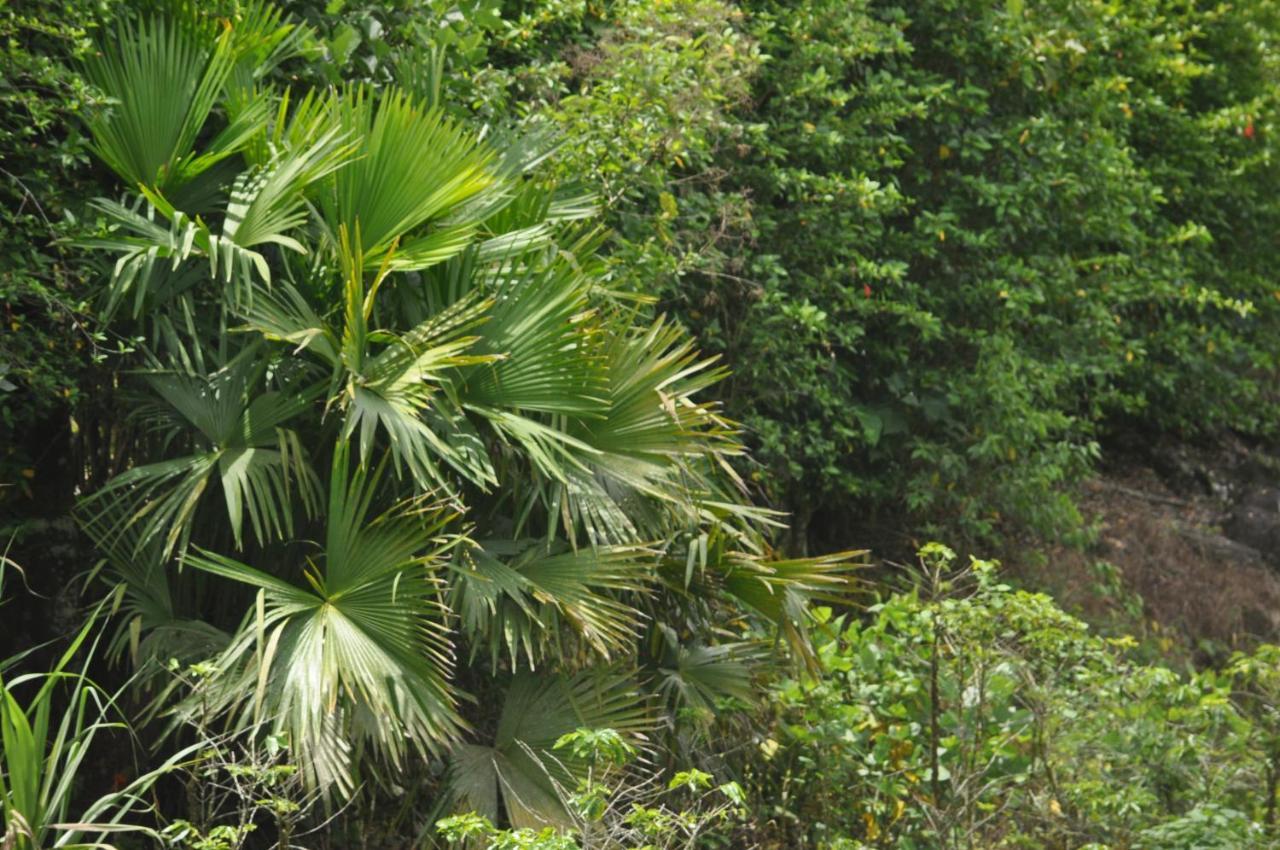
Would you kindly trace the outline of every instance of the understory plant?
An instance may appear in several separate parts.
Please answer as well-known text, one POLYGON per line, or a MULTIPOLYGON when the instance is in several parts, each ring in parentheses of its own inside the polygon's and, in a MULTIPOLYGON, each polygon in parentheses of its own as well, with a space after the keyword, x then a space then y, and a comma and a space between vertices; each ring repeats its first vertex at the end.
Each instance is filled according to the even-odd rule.
POLYGON ((644 756, 613 729, 581 729, 562 736, 552 748, 588 762, 589 768, 568 796, 574 824, 567 828, 502 830, 495 827, 488 819, 473 813, 452 816, 437 822, 436 829, 450 845, 479 846, 489 850, 682 850, 705 846, 706 838, 722 838, 730 824, 747 816, 745 795, 737 782, 716 783, 712 775, 696 768, 675 772, 665 783, 651 769, 638 763, 644 756))
POLYGON ((83 498, 76 512, 124 602, 112 652, 136 665, 155 719, 180 727, 214 715, 229 731, 282 736, 304 784, 332 804, 411 786, 422 808, 406 818, 470 809, 498 824, 539 829, 571 822, 565 796, 589 767, 585 757, 553 751, 558 739, 577 728, 603 728, 662 752, 689 706, 751 693, 770 655, 755 626, 806 657, 810 601, 845 597, 851 553, 816 559, 777 559, 760 532, 777 518, 748 504, 730 462, 741 450, 736 427, 708 395, 723 373, 676 325, 612 291, 605 278, 593 198, 549 179, 545 139, 465 124, 415 88, 362 82, 327 88, 278 88, 279 71, 306 53, 312 32, 267 2, 219 10, 172 3, 126 15, 84 64, 85 77, 110 98, 86 123, 95 156, 118 178, 118 193, 93 203, 104 225, 79 246, 109 266, 99 308, 117 330, 143 340, 135 357, 118 362, 128 449, 119 474, 83 498), (197 666, 204 672, 193 682, 167 673, 197 666))
POLYGON ((1274 647, 1239 656, 1227 669, 1184 673, 1128 659, 1133 640, 1100 638, 1045 597, 1002 584, 994 563, 978 561, 962 568, 947 548, 931 544, 921 552, 920 586, 874 605, 870 622, 830 615, 818 644, 825 674, 789 680, 774 690, 777 709, 772 727, 762 732, 744 766, 746 788, 761 805, 757 817, 763 847, 896 848, 1132 847, 1136 848, 1269 847, 1276 841, 1274 728, 1280 693, 1269 675, 1274 647))
MULTIPOLYGON (((110 847, 106 842, 115 833, 132 832, 155 836, 154 830, 137 823, 136 816, 152 807, 146 796, 150 788, 193 750, 189 747, 178 749, 159 765, 130 779, 123 770, 116 773, 124 779, 109 791, 85 794, 84 784, 93 771, 93 759, 100 757, 108 738, 123 736, 131 748, 129 725, 116 695, 110 694, 94 683, 88 674, 103 632, 103 604, 89 610, 84 622, 47 672, 15 673, 19 665, 44 647, 35 647, 0 661, 0 811, 4 815, 0 844, 5 850, 43 850, 47 848, 110 847)), ((0 592, 6 567, 13 564, 0 556, 0 592)))

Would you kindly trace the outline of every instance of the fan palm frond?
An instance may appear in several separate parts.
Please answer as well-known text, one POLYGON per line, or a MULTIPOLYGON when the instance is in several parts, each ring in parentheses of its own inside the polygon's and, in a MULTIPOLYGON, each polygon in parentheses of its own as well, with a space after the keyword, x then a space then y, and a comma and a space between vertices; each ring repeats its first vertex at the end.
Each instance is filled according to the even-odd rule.
POLYGON ((329 189, 320 194, 319 205, 335 237, 342 227, 349 233, 360 232, 366 248, 364 256, 367 268, 377 269, 393 249, 398 257, 395 269, 423 269, 465 249, 478 226, 476 221, 452 221, 445 225, 439 220, 499 180, 493 152, 458 126, 439 108, 424 108, 405 92, 391 88, 376 96, 366 87, 351 87, 333 95, 329 103, 333 125, 360 142, 355 161, 337 174, 329 189), (435 222, 432 232, 422 232, 423 226, 435 222))
POLYGON ((145 214, 139 210, 141 202, 131 207, 101 198, 92 205, 116 225, 116 231, 107 237, 81 241, 80 245, 119 254, 108 289, 106 313, 113 314, 127 294, 134 293, 134 316, 141 314, 143 302, 156 288, 156 272, 165 268, 174 273, 192 258, 203 257, 209 264, 208 277, 232 285, 225 302, 242 304, 251 300, 255 278, 270 285, 272 271, 259 246, 271 244, 302 254, 308 250, 291 232, 306 222, 308 215, 305 193, 307 187, 340 169, 353 153, 354 145, 345 141, 338 130, 329 128, 280 152, 261 165, 242 172, 232 183, 220 231, 178 209, 162 193, 144 186, 140 188, 147 202, 145 214))
POLYGON ((513 667, 520 667, 522 655, 526 666, 533 670, 547 658, 565 658, 568 654, 560 639, 566 628, 603 659, 623 653, 635 642, 644 615, 634 606, 635 596, 646 594, 653 579, 656 553, 640 546, 556 551, 544 541, 504 541, 492 540, 463 551, 451 570, 449 600, 472 644, 472 658, 487 644, 492 668, 497 669, 503 651, 513 667))
POLYGON ((237 547, 241 547, 246 516, 258 542, 292 534, 294 508, 301 507, 309 517, 317 514, 316 478, 297 435, 284 424, 307 408, 318 397, 315 392, 256 391, 266 368, 252 347, 209 377, 175 372, 146 375, 146 381, 163 402, 144 409, 154 427, 166 432, 166 442, 184 438, 194 439, 194 451, 182 456, 141 466, 118 475, 82 503, 79 510, 87 532, 105 549, 115 549, 125 532, 131 533, 137 555, 154 541, 162 541, 161 557, 185 548, 195 512, 210 484, 217 482, 222 492, 227 520, 237 547))
POLYGON ((216 37, 209 26, 159 15, 120 24, 114 38, 105 40, 85 64, 86 77, 112 100, 112 105, 88 119, 95 152, 131 187, 175 188, 197 176, 246 145, 267 117, 266 101, 257 98, 240 108, 235 118, 196 153, 195 146, 235 65, 236 55, 235 33, 229 24, 216 37))
POLYGON ((655 684, 657 693, 674 709, 691 709, 703 716, 710 716, 720 700, 730 696, 747 704, 755 701, 759 693, 753 681, 768 657, 768 648, 756 642, 738 641, 716 644, 682 642, 671 627, 661 623, 657 629, 662 646, 655 684))
POLYGON ((493 305, 487 322, 478 330, 477 352, 491 355, 490 361, 465 371, 458 391, 464 403, 476 408, 603 417, 607 403, 608 378, 598 353, 597 329, 588 308, 587 283, 567 263, 557 262, 544 269, 497 276, 488 289, 493 305))
POLYGON ((571 461, 559 464, 556 479, 529 493, 563 518, 564 531, 572 539, 582 529, 593 544, 626 543, 644 539, 660 539, 703 524, 708 518, 703 501, 723 495, 716 480, 729 470, 723 458, 740 450, 734 426, 719 415, 715 404, 699 400, 698 395, 724 375, 711 360, 699 358, 691 342, 676 327, 661 319, 646 328, 630 330, 616 317, 598 331, 603 341, 599 358, 607 388, 599 415, 565 417, 559 436, 571 461))
POLYGON ((358 467, 352 473, 345 446, 335 450, 323 552, 302 566, 303 586, 213 552, 188 553, 184 562, 203 571, 259 589, 258 603, 218 662, 220 673, 198 697, 239 718, 247 728, 266 716, 294 743, 294 752, 310 781, 330 793, 349 794, 353 786, 352 743, 364 741, 393 767, 401 768, 409 751, 425 753, 453 742, 465 726, 448 680, 453 662, 436 575, 450 550, 462 540, 444 532, 453 515, 415 499, 372 517, 371 512, 380 474, 358 467))
POLYGON ((614 671, 591 671, 572 676, 520 673, 511 680, 493 738, 485 744, 462 744, 453 748, 448 782, 458 810, 474 811, 497 823, 503 811, 514 828, 571 824, 564 799, 586 772, 587 763, 553 747, 562 736, 581 728, 610 729, 638 743, 652 727, 648 705, 627 675, 614 671))

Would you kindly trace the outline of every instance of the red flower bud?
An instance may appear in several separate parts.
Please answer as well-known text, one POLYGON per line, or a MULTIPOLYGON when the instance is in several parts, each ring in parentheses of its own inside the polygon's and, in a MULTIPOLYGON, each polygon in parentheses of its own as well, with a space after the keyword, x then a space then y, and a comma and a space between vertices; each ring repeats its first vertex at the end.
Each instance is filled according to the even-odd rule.
POLYGON ((872 290, 869 284, 864 284, 863 291, 865 298, 870 298, 872 294, 872 290))
POLYGON ((1253 122, 1249 121, 1244 128, 1243 133, 1244 137, 1248 139, 1253 139, 1255 136, 1255 128, 1253 122))

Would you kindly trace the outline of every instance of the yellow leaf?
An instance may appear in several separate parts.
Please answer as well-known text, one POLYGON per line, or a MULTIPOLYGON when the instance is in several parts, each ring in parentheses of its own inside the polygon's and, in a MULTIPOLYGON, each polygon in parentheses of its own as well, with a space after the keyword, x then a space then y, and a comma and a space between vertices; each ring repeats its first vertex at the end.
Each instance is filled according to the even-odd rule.
POLYGON ((948 159, 952 154, 952 152, 948 145, 943 144, 939 146, 938 154, 940 159, 944 160, 948 159))
POLYGON ((1127 350, 1125 354, 1125 358, 1126 362, 1132 362, 1134 359, 1134 354, 1131 350, 1127 350))
POLYGON ((675 197, 670 193, 665 191, 660 193, 659 198, 659 203, 663 217, 674 218, 678 215, 678 207, 675 197))
POLYGON ((1049 802, 1049 808, 1052 814, 1056 816, 1062 816, 1063 812, 1060 803, 1055 798, 1051 798, 1049 802))
POLYGON ((867 839, 873 841, 877 839, 880 834, 880 830, 875 818, 870 812, 863 812, 863 818, 866 828, 866 835, 867 839))
POLYGON ((32 468, 25 468, 21 470, 21 474, 24 478, 31 479, 35 478, 35 470, 32 468))
POLYGON ((945 242, 946 238, 946 234, 944 230, 937 230, 937 234, 939 241, 945 242))

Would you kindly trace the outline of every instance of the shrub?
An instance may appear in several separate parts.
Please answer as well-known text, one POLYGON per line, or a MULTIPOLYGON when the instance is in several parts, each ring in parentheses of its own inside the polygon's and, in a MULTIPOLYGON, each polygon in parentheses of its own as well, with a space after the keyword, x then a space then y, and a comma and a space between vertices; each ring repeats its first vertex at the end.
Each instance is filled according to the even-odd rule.
POLYGON ((118 346, 96 324, 89 303, 92 293, 89 265, 62 241, 91 232, 92 222, 85 222, 85 201, 98 191, 90 163, 86 136, 78 129, 80 117, 100 100, 72 65, 89 50, 95 20, 114 5, 108 0, 76 0, 55 6, 22 0, 0 8, 0 55, 5 69, 0 77, 0 296, 0 442, 0 503, 16 511, 33 507, 21 499, 32 496, 30 481, 54 434, 66 435, 69 410, 80 400, 86 371, 118 346))
POLYGON ((305 786, 348 800, 371 779, 394 783, 423 763, 438 767, 422 797, 524 828, 560 822, 568 816, 561 793, 584 769, 583 759, 553 754, 555 740, 578 726, 608 726, 637 739, 715 698, 748 694, 765 652, 731 635, 761 616, 803 652, 809 599, 844 595, 846 559, 775 560, 759 537, 765 514, 745 503, 726 459, 740 450, 735 430, 702 395, 722 376, 677 326, 638 312, 607 285, 590 203, 553 181, 545 140, 483 134, 449 115, 430 92, 366 82, 317 90, 273 85, 319 36, 264 1, 229 9, 178 6, 128 16, 85 62, 85 75, 111 98, 86 118, 96 156, 119 177, 123 198, 94 201, 107 226, 80 246, 111 264, 99 307, 114 329, 146 337, 120 381, 130 395, 103 415, 132 436, 116 459, 121 472, 80 499, 77 515, 122 597, 125 620, 114 643, 150 676, 204 662, 209 675, 165 689, 155 707, 183 718, 212 714, 236 731, 285 735, 305 786))
POLYGON ((1280 693, 1266 670, 1276 649, 1239 657, 1227 671, 1183 674, 1126 660, 1127 640, 1102 640, 1046 597, 1000 584, 994 564, 979 561, 957 570, 948 550, 932 545, 923 552, 923 589, 889 597, 872 608, 869 623, 829 616, 819 652, 825 675, 791 680, 775 688, 776 720, 743 770, 765 830, 764 846, 809 846, 823 848, 1077 847, 1086 842, 1118 847, 1271 846, 1275 828, 1274 748, 1260 745, 1273 726, 1280 693))
POLYGON ((1202 435, 1227 426, 1260 435, 1274 428, 1277 298, 1265 269, 1276 267, 1274 196, 1280 184, 1270 140, 1277 99, 1275 60, 1267 40, 1275 13, 1266 5, 1204 7, 1133 1, 1118 9, 1082 0, 1029 4, 934 0, 913 4, 821 0, 802 4, 748 1, 749 29, 769 58, 741 117, 749 131, 738 148, 724 148, 725 189, 749 198, 751 247, 718 274, 683 280, 663 296, 736 371, 726 397, 752 433, 759 485, 774 502, 795 512, 797 539, 842 536, 888 521, 980 539, 1015 524, 1050 533, 1073 528, 1079 519, 1063 488, 1090 468, 1106 431, 1120 426, 1202 435))

